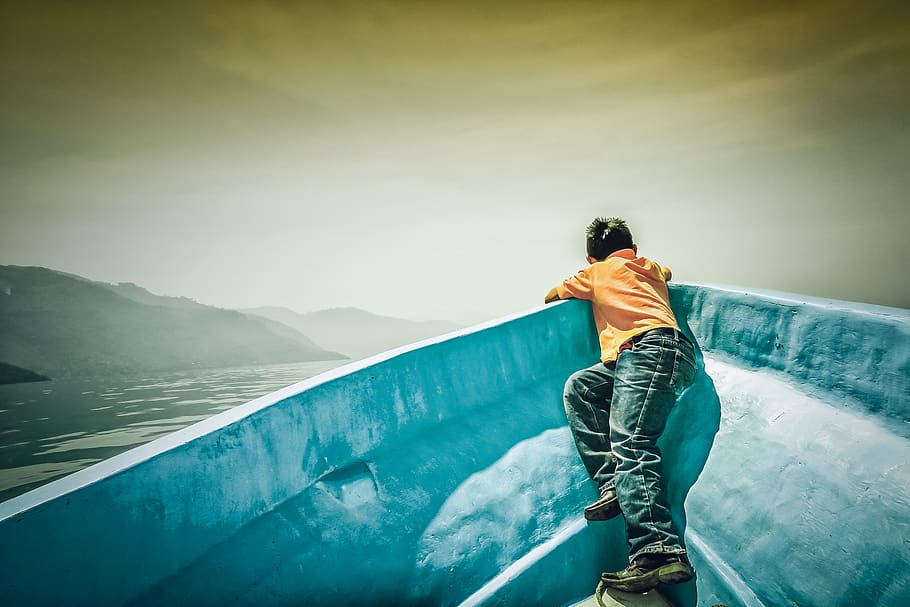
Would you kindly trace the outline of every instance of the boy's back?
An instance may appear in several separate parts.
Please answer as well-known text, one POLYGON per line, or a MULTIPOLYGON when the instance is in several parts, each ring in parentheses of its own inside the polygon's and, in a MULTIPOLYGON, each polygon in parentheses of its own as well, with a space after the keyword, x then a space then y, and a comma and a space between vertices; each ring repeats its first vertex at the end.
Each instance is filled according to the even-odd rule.
POLYGON ((593 313, 600 341, 602 363, 615 360, 622 345, 643 332, 660 327, 678 328, 678 324, 670 306, 667 282, 671 275, 670 270, 644 257, 638 257, 634 247, 619 250, 583 269, 557 286, 556 291, 560 299, 576 298, 592 301, 593 313))

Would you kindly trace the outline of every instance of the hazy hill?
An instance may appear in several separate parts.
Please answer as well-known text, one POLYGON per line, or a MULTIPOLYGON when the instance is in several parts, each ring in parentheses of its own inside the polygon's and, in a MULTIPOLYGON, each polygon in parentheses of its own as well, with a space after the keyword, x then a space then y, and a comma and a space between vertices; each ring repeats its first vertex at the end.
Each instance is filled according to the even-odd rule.
POLYGON ((266 319, 251 317, 236 311, 205 306, 184 298, 160 297, 132 284, 110 285, 39 267, 0 266, 0 360, 53 377, 136 372, 336 359, 345 356, 321 348, 295 330, 266 319))
POLYGON ((0 362, 0 385, 5 384, 35 382, 47 381, 49 378, 26 369, 2 362, 0 362))
POLYGON ((358 359, 396 347, 449 332, 461 328, 457 324, 446 321, 426 321, 420 322, 374 314, 357 308, 337 308, 302 314, 280 307, 261 307, 244 311, 250 314, 265 317, 287 325, 307 335, 322 347, 342 352, 354 359, 358 359))
POLYGON ((176 297, 162 296, 151 293, 146 289, 130 282, 123 282, 114 284, 99 282, 91 283, 100 286, 137 303, 178 308, 207 309, 213 309, 212 307, 206 306, 186 297, 176 297))

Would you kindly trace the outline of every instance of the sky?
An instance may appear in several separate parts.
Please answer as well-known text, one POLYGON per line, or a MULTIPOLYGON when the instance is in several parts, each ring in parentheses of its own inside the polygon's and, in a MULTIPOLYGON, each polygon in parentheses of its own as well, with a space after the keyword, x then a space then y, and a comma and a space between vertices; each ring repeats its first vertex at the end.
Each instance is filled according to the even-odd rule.
POLYGON ((474 322, 535 307, 550 287, 584 266, 584 227, 596 216, 621 216, 628 220, 640 252, 673 269, 675 281, 727 284, 910 308, 906 261, 910 256, 910 7, 901 1, 737 2, 341 2, 4 2, 0 14, 0 264, 44 266, 107 282, 135 282, 158 294, 186 296, 219 307, 283 306, 302 312, 349 305, 396 317, 474 322))

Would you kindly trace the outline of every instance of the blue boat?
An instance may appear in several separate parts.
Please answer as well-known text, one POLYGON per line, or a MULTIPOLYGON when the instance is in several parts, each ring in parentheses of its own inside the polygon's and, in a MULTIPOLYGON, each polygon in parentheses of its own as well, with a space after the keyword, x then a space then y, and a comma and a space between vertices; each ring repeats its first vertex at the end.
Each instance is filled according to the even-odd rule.
MULTIPOLYGON (((601 571, 623 568, 627 555, 622 520, 587 524, 580 511, 596 494, 571 441, 560 396, 569 374, 598 360, 598 349, 589 304, 573 299, 398 349, 324 373, 233 409, 0 504, 0 605, 101 605, 571 605, 590 597, 601 571)), ((643 599, 685 606, 905 607, 910 604, 910 311, 734 288, 678 284, 671 287, 672 302, 684 331, 700 344, 698 377, 675 407, 662 442, 668 497, 697 572, 696 579, 643 599)))

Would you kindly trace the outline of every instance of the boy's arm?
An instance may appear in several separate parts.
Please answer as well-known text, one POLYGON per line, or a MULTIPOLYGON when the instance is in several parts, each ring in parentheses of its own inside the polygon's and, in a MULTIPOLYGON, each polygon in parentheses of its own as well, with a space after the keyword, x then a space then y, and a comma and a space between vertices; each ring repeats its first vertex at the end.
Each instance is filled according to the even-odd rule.
POLYGON ((593 295, 591 280, 587 269, 583 269, 574 275, 550 290, 545 297, 545 303, 550 303, 562 299, 576 298, 590 300, 593 295))

